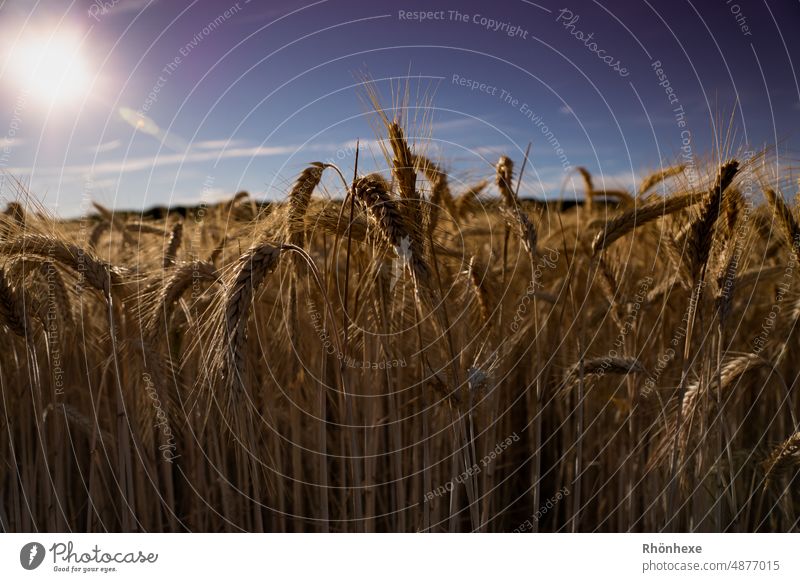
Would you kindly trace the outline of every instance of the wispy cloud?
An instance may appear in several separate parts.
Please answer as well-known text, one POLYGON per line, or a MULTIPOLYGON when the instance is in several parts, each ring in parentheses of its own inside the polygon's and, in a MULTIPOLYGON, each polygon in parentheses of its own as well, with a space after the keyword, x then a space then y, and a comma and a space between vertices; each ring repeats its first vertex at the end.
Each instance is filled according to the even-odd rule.
POLYGON ((490 156, 498 155, 502 155, 507 153, 509 149, 509 145, 485 145, 472 148, 469 148, 469 151, 477 155, 485 157, 490 156))
POLYGON ((109 141, 90 148, 89 149, 90 153, 96 154, 105 153, 113 151, 119 148, 122 143, 120 139, 114 139, 116 140, 109 141))
POLYGON ((197 150, 217 150, 226 148, 239 147, 243 146, 247 143, 245 140, 225 139, 221 139, 219 140, 213 140, 197 141, 190 144, 190 148, 197 150))
POLYGON ((295 154, 302 151, 321 151, 330 152, 334 157, 337 151, 348 151, 349 143, 343 144, 325 144, 270 146, 258 146, 231 148, 223 150, 196 151, 190 150, 184 153, 172 153, 153 156, 134 157, 91 164, 81 164, 56 167, 12 167, 5 170, 11 174, 27 176, 34 174, 38 176, 80 176, 91 175, 95 176, 111 174, 128 173, 151 170, 162 167, 241 158, 245 159, 252 158, 295 154))

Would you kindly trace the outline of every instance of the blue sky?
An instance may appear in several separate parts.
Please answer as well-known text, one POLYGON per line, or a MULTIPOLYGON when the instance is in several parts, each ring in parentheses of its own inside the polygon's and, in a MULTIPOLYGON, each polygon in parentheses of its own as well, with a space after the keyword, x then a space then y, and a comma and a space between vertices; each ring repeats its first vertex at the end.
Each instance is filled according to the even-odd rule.
POLYGON ((410 88, 410 128, 428 154, 443 163, 456 187, 490 175, 501 152, 520 162, 529 141, 533 143, 523 193, 555 197, 574 166, 585 166, 606 186, 628 186, 639 176, 688 154, 699 160, 716 156, 714 135, 724 135, 733 114, 734 148, 767 147, 790 154, 797 150, 800 98, 795 63, 800 60, 800 2, 666 1, 617 2, 499 0, 495 2, 348 2, 336 0, 305 2, 121 0, 59 1, 0 0, 0 166, 4 198, 13 196, 12 178, 20 180, 53 211, 69 217, 86 210, 91 199, 121 209, 218 200, 243 189, 263 198, 283 197, 295 176, 311 160, 335 161, 352 173, 355 139, 363 141, 361 169, 385 169, 362 81, 371 76, 388 106, 398 86, 410 88), (25 59, 32 51, 40 56, 36 63, 25 59), (417 11, 433 12, 420 22, 417 11))

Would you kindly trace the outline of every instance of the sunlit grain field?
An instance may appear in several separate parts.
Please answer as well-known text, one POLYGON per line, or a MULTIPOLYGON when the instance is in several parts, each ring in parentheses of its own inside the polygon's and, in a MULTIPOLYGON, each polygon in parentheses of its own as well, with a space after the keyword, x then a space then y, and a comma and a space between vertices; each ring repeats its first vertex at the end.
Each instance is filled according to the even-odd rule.
POLYGON ((800 508, 798 493, 797 287, 800 234, 793 184, 769 171, 766 154, 716 156, 702 168, 662 167, 632 192, 598 190, 586 169, 574 174, 584 190, 579 204, 525 200, 516 195, 524 160, 502 157, 495 167, 475 168, 484 182, 455 185, 444 167, 410 146, 400 125, 385 119, 386 171, 352 179, 354 169, 314 163, 301 173, 284 200, 264 205, 243 193, 227 202, 151 217, 105 210, 79 220, 60 221, 39 211, 25 194, 2 215, 0 290, 2 414, 0 418, 0 519, 4 531, 477 531, 494 532, 607 531, 797 531, 800 508))

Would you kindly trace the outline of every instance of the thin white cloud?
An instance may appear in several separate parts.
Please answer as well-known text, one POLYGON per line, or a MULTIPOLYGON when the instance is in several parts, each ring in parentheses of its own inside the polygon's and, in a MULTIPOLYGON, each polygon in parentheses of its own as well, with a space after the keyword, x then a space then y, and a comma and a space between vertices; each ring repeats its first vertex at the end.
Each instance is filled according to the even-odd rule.
POLYGON ((509 149, 509 145, 486 145, 473 148, 468 148, 468 151, 475 154, 480 156, 501 155, 507 153, 509 149))
POLYGON ((216 150, 220 149, 244 146, 247 142, 245 140, 221 139, 219 140, 211 140, 199 141, 191 143, 190 147, 195 150, 216 150))
POLYGON ((296 145, 280 146, 256 146, 232 148, 220 151, 190 151, 186 153, 172 153, 155 156, 146 156, 89 164, 82 164, 59 167, 44 167, 40 168, 24 167, 16 167, 6 168, 7 172, 14 175, 59 176, 77 176, 128 173, 150 170, 161 167, 228 159, 264 157, 295 154, 301 151, 325 151, 330 152, 347 151, 348 144, 316 144, 303 146, 296 145))
POLYGON ((121 140, 116 139, 111 141, 99 144, 99 145, 90 148, 90 152, 94 154, 107 153, 115 150, 119 148, 122 144, 121 140))

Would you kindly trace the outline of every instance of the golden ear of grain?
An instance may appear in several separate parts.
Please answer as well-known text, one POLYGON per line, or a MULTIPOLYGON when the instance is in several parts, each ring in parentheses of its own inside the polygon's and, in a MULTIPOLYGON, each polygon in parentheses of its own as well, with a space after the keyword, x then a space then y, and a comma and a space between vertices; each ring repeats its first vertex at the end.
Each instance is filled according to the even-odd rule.
POLYGON ((587 211, 591 212, 594 205, 594 200, 604 200, 609 198, 613 198, 617 199, 618 203, 623 206, 628 206, 632 204, 634 200, 634 196, 623 190, 597 190, 594 185, 592 177, 589 171, 583 167, 577 167, 576 170, 582 177, 584 184, 584 201, 587 211))
POLYGON ((239 386, 244 372, 244 348, 250 308, 257 291, 268 275, 277 267, 281 251, 281 247, 269 242, 261 242, 252 247, 239 257, 234 267, 232 282, 226 288, 223 298, 223 305, 220 311, 223 321, 217 332, 222 356, 221 369, 223 379, 232 387, 239 386))
POLYGON ((535 226, 525 211, 521 208, 515 192, 512 187, 513 177, 513 161, 509 158, 503 155, 499 160, 496 167, 496 183, 500 193, 506 219, 510 226, 516 230, 528 254, 532 264, 535 259, 538 237, 538 233, 535 226))
POLYGON ((736 225, 740 216, 741 210, 745 203, 744 198, 740 190, 736 188, 729 188, 724 194, 722 202, 726 228, 728 237, 732 237, 735 235, 736 225))
POLYGON ((735 160, 731 160, 720 167, 715 183, 702 206, 699 218, 693 223, 687 240, 688 254, 692 274, 695 280, 700 276, 701 270, 705 268, 710 255, 715 227, 722 208, 723 194, 730 185, 739 169, 739 163, 735 160))
POLYGON ((623 190, 593 190, 587 199, 593 204, 595 199, 599 199, 606 200, 610 198, 612 199, 616 199, 619 205, 625 207, 632 206, 634 202, 634 197, 629 193, 623 190))
POLYGON ((800 465, 800 432, 795 432, 782 443, 772 451, 770 455, 762 464, 765 474, 765 486, 768 486, 774 476, 790 467, 800 465))
POLYGON ((26 215, 24 207, 19 202, 9 202, 6 209, 0 219, 0 232, 6 239, 16 234, 24 233, 26 226, 26 215))
POLYGON ((361 211, 354 215, 351 223, 348 216, 344 221, 340 216, 340 207, 339 202, 326 202, 320 209, 314 208, 312 212, 306 214, 302 230, 313 232, 323 232, 334 236, 345 237, 349 235, 354 241, 361 242, 366 241, 368 226, 366 217, 361 211))
POLYGON ((356 180, 352 187, 353 197, 362 204, 370 217, 377 224, 378 230, 383 240, 391 246, 402 260, 408 264, 420 282, 429 282, 430 272, 417 245, 418 237, 412 234, 395 201, 389 195, 383 182, 372 176, 364 176, 356 180))
MULTIPOLYGON (((673 414, 654 453, 650 466, 653 466, 668 459, 672 450, 678 423, 678 416, 688 419, 698 418, 701 413, 701 406, 706 407, 703 412, 708 416, 712 417, 717 413, 716 402, 727 402, 732 389, 741 377, 750 372, 771 367, 767 360, 754 353, 748 353, 730 359, 723 364, 718 377, 714 376, 711 382, 695 382, 687 387, 683 397, 673 414)), ((678 438, 679 453, 682 459, 690 448, 693 436, 698 430, 699 420, 692 422, 681 422, 678 438)))
POLYGON ((219 258, 222 254, 228 241, 227 235, 224 235, 209 255, 207 262, 213 266, 216 266, 219 258))
POLYGON ((415 164, 425 175, 431 185, 430 209, 428 215, 428 224, 426 228, 427 235, 431 235, 437 226, 440 212, 442 207, 446 208, 452 215, 455 211, 453 198, 448 184, 447 175, 432 161, 426 157, 418 155, 415 158, 415 164))
POLYGON ((152 311, 145 316, 145 329, 151 339, 156 339, 161 322, 169 323, 175 305, 182 295, 192 286, 200 282, 207 282, 212 283, 217 281, 217 273, 213 264, 203 261, 195 261, 183 264, 171 272, 164 285, 159 287, 155 299, 151 302, 152 311))
POLYGON ((397 206, 397 210, 407 220, 408 224, 416 226, 409 233, 416 247, 423 248, 423 210, 420 197, 416 189, 417 159, 412 152, 405 137, 403 130, 397 121, 390 122, 386 121, 389 141, 392 152, 392 174, 400 195, 400 202, 397 206))
POLYGON ((536 252, 538 241, 538 232, 535 226, 526 212, 517 206, 516 209, 505 209, 503 211, 507 221, 512 229, 516 230, 519 237, 531 261, 535 261, 536 252))
POLYGON ((290 242, 298 246, 303 246, 304 239, 303 220, 308 210, 313 192, 320 183, 325 166, 320 162, 312 162, 298 177, 289 195, 289 212, 287 224, 290 242))
POLYGON ((599 275, 599 283, 609 303, 612 307, 612 316, 617 320, 619 316, 618 312, 618 306, 623 300, 620 294, 619 284, 617 276, 603 256, 599 255, 596 259, 599 275))
POLYGON ((476 298, 479 307, 479 311, 482 322, 489 328, 491 325, 491 307, 490 294, 485 280, 483 275, 486 271, 485 267, 480 270, 476 268, 476 257, 474 256, 470 259, 467 271, 468 279, 476 298))
POLYGON ((456 201, 456 215, 463 218, 476 212, 476 204, 480 195, 488 185, 487 180, 483 180, 470 187, 459 196, 456 201))
POLYGON ((393 152, 392 171, 394 177, 397 183, 400 194, 403 199, 417 201, 418 197, 416 190, 416 170, 414 161, 414 157, 405 138, 403 130, 397 122, 390 122, 387 127, 390 146, 393 152))
POLYGON ((783 229, 786 241, 792 251, 800 261, 800 227, 792 211, 786 204, 783 197, 780 193, 776 193, 773 189, 765 189, 765 195, 771 206, 783 229))
POLYGON ((103 234, 110 229, 110 223, 104 220, 100 220, 95 226, 92 230, 90 236, 88 243, 92 249, 96 249, 99 242, 103 234))
POLYGON ((668 179, 681 173, 685 170, 686 166, 681 164, 663 169, 648 176, 641 182, 638 192, 638 196, 642 196, 658 184, 668 179))
POLYGON ((728 360, 722 367, 719 377, 719 381, 715 378, 712 383, 695 382, 687 388, 683 401, 684 410, 690 412, 701 402, 704 390, 719 391, 719 398, 724 399, 725 394, 740 377, 749 372, 769 366, 769 362, 757 354, 749 353, 728 360))
POLYGON ((621 375, 647 373, 644 367, 636 358, 626 357, 618 357, 604 356, 601 357, 585 359, 582 363, 580 362, 574 364, 570 367, 565 376, 564 386, 567 388, 573 386, 578 379, 580 374, 580 366, 583 365, 583 375, 588 376, 601 377, 607 374, 612 375, 621 375))
POLYGON ((124 224, 117 214, 96 202, 92 202, 92 204, 106 223, 120 234, 123 238, 124 243, 128 245, 133 245, 134 243, 124 224))
POLYGON ((496 184, 506 207, 510 209, 516 208, 517 204, 516 195, 513 188, 513 161, 506 156, 501 156, 496 166, 496 184))
POLYGON ((584 205, 588 212, 592 212, 595 191, 591 174, 586 168, 582 167, 575 168, 583 179, 584 185, 584 205))
POLYGON ((726 229, 726 236, 724 247, 716 277, 716 283, 717 289, 715 299, 715 308, 719 318, 720 325, 724 325, 730 312, 736 285, 738 280, 737 273, 741 254, 737 252, 736 227, 744 200, 740 191, 735 188, 729 188, 723 197, 723 207, 726 229))
POLYGON ((32 234, 22 236, 10 241, 0 244, 0 255, 19 255, 24 257, 28 255, 37 256, 53 260, 72 270, 93 288, 103 293, 105 297, 110 297, 112 286, 122 284, 124 280, 120 269, 101 260, 88 251, 54 236, 32 234))
POLYGON ((594 187, 592 177, 589 171, 584 167, 577 167, 576 169, 581 176, 584 182, 585 189, 585 193, 588 197, 595 190, 594 187))
POLYGON ((163 258, 163 267, 165 268, 176 265, 178 251, 182 243, 183 233, 183 222, 179 222, 174 225, 171 231, 169 240, 163 258))
POLYGON ((696 194, 690 193, 682 195, 670 197, 653 201, 623 212, 606 223, 605 228, 596 235, 592 244, 592 249, 594 254, 598 253, 611 244, 636 228, 653 221, 663 216, 667 216, 699 202, 702 198, 696 194))

